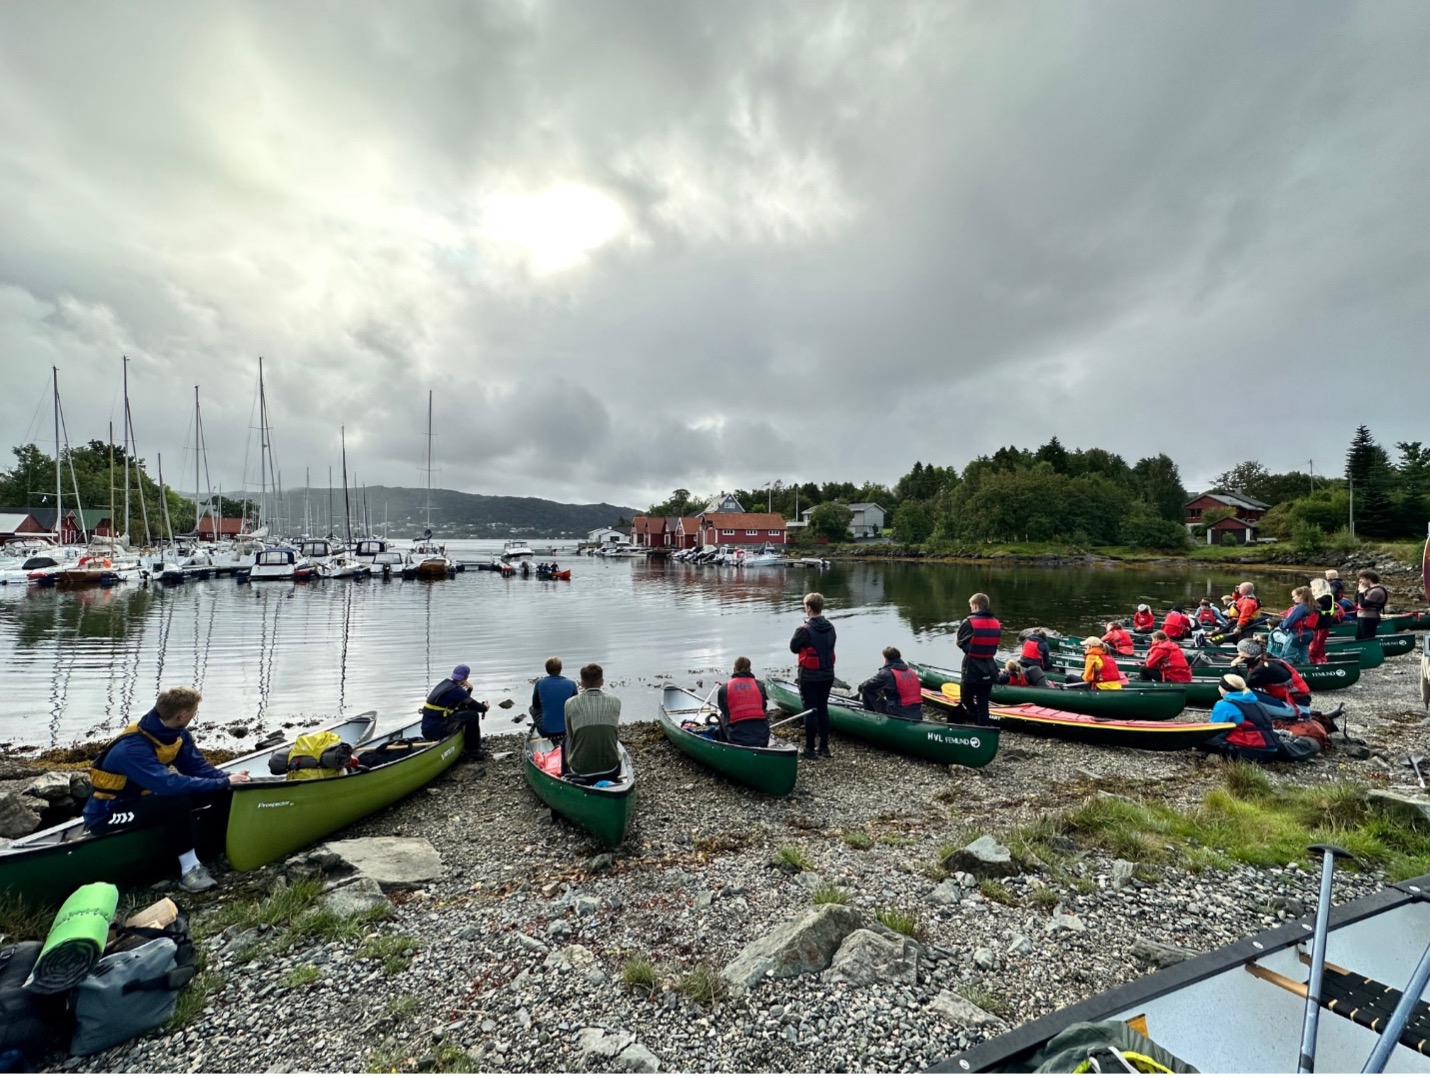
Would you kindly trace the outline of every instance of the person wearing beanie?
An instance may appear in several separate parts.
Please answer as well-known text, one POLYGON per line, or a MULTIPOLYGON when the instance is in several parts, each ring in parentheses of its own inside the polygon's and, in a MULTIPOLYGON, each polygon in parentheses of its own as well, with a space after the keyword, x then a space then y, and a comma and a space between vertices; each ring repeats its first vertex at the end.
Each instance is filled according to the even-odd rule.
POLYGON ((442 740, 454 733, 460 727, 465 727, 465 757, 473 759, 487 759, 490 755, 482 749, 479 722, 489 709, 488 702, 473 700, 470 679, 470 667, 466 664, 460 664, 454 668, 450 677, 442 680, 429 693, 422 708, 422 737, 426 740, 442 740))
POLYGON ((1106 653, 1103 642, 1099 637, 1089 636, 1082 641, 1085 649, 1085 662, 1083 674, 1083 681, 1093 688, 1101 690, 1120 690, 1127 679, 1125 674, 1120 671, 1114 659, 1106 653))
POLYGON ((1259 699, 1272 717, 1293 720, 1303 717, 1303 711, 1309 710, 1312 699, 1308 685, 1292 665, 1279 658, 1267 655, 1261 644, 1253 640, 1243 640, 1237 646, 1237 654, 1231 665, 1241 672, 1249 689, 1261 695, 1259 699))
POLYGON ((1132 618, 1132 627, 1134 632, 1143 633, 1148 633, 1155 627, 1156 619, 1149 605, 1145 604, 1139 604, 1132 618))
POLYGON ((1270 715, 1240 675, 1226 674, 1218 681, 1219 700, 1211 711, 1211 723, 1234 723, 1233 729, 1219 733, 1198 747, 1198 751, 1220 754, 1235 759, 1266 762, 1277 757, 1279 741, 1270 715))

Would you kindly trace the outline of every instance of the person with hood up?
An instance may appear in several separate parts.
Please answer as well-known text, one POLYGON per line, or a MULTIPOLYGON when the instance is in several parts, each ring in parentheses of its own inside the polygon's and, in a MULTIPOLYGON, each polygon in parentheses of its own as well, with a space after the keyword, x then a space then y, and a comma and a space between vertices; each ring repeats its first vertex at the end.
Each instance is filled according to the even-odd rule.
POLYGON ((799 686, 803 708, 812 712, 805 720, 805 759, 832 758, 828 742, 830 728, 828 702, 834 679, 836 631, 833 625, 823 616, 824 598, 818 591, 806 594, 802 603, 807 618, 796 630, 790 641, 790 651, 798 656, 796 680, 799 686))
POLYGON ((1134 632, 1145 633, 1151 632, 1157 622, 1149 604, 1139 604, 1132 618, 1132 627, 1134 632))
POLYGON ((1220 698, 1213 708, 1210 717, 1212 723, 1235 723, 1234 729, 1221 732, 1197 747, 1200 752, 1214 752, 1236 759, 1265 762, 1275 759, 1278 754, 1279 741, 1270 715, 1243 678, 1233 673, 1221 677, 1218 684, 1220 698))
POLYGON ((922 719, 922 687, 918 675, 903 661, 898 648, 891 646, 883 648, 884 665, 872 676, 858 686, 861 702, 870 711, 911 719, 922 719))

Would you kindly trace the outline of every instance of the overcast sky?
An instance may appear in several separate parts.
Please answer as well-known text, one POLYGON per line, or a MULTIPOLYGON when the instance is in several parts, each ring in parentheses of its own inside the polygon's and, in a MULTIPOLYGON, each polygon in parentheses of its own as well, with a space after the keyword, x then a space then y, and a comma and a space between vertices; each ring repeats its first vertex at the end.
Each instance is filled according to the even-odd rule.
POLYGON ((71 440, 98 438, 120 414, 121 355, 128 355, 138 449, 176 486, 192 487, 192 396, 199 385, 213 481, 258 483, 251 428, 260 354, 284 487, 325 484, 345 425, 350 469, 366 484, 422 485, 428 389, 435 390, 437 487, 644 506, 678 486, 702 493, 777 480, 894 480, 918 460, 956 466, 1006 443, 1106 447, 1128 458, 1167 451, 1193 487, 1240 460, 1339 473, 1356 423, 1367 422, 1382 445, 1428 436, 1430 3, 1363 3, 815 2, 81 3, 0 4, 0 447, 52 439, 48 369, 56 365, 71 440))

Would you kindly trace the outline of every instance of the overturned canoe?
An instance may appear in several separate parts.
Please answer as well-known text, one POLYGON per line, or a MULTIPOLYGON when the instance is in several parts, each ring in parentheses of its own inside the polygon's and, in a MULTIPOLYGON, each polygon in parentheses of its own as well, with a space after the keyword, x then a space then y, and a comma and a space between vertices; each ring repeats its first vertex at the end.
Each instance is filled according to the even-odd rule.
MULTIPOLYGON (((831 729, 889 750, 930 760, 942 764, 958 764, 970 767, 983 767, 995 757, 999 740, 997 728, 954 724, 920 719, 908 719, 869 711, 852 699, 831 698, 829 708, 831 729)), ((772 680, 766 683, 771 700, 788 713, 796 714, 804 710, 797 685, 788 681, 772 680)))
POLYGON ((466 737, 462 729, 439 741, 421 742, 421 720, 366 740, 356 747, 356 755, 394 743, 413 745, 412 751, 389 762, 331 777, 292 781, 282 778, 258 780, 234 788, 224 847, 231 865, 238 870, 253 869, 304 848, 354 822, 392 804, 431 781, 455 763, 463 749, 466 737))
MULTIPOLYGON (((96 835, 86 830, 81 819, 75 819, 18 839, 0 850, 0 896, 7 893, 31 903, 42 904, 60 900, 84 884, 101 881, 123 885, 145 885, 177 874, 177 861, 165 847, 159 828, 139 828, 96 835)), ((206 858, 222 851, 231 801, 226 795, 194 813, 199 855, 206 858)), ((266 768, 270 755, 292 744, 267 746, 215 766, 229 774, 266 768)), ((324 727, 338 734, 340 739, 355 744, 370 734, 376 713, 370 712, 324 727)))
MULTIPOLYGON (((1057 709, 1025 704, 1021 705, 992 705, 990 711, 1002 729, 1102 746, 1171 751, 1193 748, 1219 733, 1233 729, 1234 724, 1190 721, 1152 721, 1100 718, 1057 709)), ((949 683, 938 690, 924 689, 923 696, 926 704, 955 715, 964 715, 957 684, 949 683)))
MULTIPOLYGON (((1181 685, 1149 683, 1130 683, 1122 689, 1111 690, 1038 688, 1001 685, 992 687, 991 702, 999 704, 1030 704, 1101 717, 1157 721, 1173 718, 1184 709, 1188 701, 1181 685)), ((940 689, 943 684, 961 682, 960 672, 924 664, 908 662, 925 688, 940 689)))
POLYGON ((547 739, 529 735, 524 748, 524 767, 527 781, 539 798, 558 814, 577 824, 608 846, 617 846, 624 840, 634 810, 635 772, 625 746, 619 745, 621 765, 617 777, 599 784, 585 784, 568 776, 554 775, 544 770, 534 758, 534 754, 550 752, 555 746, 547 739))
MULTIPOLYGON (((704 729, 707 720, 715 717, 714 709, 697 695, 678 686, 666 685, 663 690, 659 719, 666 738, 678 749, 695 760, 735 781, 775 796, 785 796, 793 790, 797 779, 798 755, 796 745, 772 739, 769 746, 743 746, 704 736, 701 729, 685 729, 682 722, 696 722, 704 729)), ((709 728, 719 728, 712 722, 709 728)))

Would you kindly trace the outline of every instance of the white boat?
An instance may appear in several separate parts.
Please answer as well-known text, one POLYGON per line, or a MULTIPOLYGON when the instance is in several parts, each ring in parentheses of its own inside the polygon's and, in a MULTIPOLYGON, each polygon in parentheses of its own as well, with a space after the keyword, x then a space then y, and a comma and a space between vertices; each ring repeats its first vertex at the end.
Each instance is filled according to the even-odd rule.
POLYGON ((272 546, 264 549, 255 554, 247 578, 250 582, 307 580, 314 572, 313 566, 292 547, 280 546, 272 546))
POLYGON ((456 564, 446 555, 445 548, 435 543, 432 537, 431 514, 432 430, 432 391, 429 390, 429 406, 427 444, 427 489, 426 524, 424 534, 414 542, 408 553, 402 573, 403 579, 432 579, 455 576, 456 564))
POLYGON ((502 558, 507 560, 534 557, 535 553, 528 542, 524 540, 508 540, 503 544, 502 558))
POLYGON ((354 557, 359 561, 371 563, 378 561, 380 555, 397 552, 390 551, 387 540, 378 538, 365 538, 357 541, 354 550, 354 557))
POLYGON ((759 552, 746 551, 739 564, 748 567, 783 564, 786 560, 785 556, 779 552, 771 544, 766 544, 759 552))

